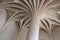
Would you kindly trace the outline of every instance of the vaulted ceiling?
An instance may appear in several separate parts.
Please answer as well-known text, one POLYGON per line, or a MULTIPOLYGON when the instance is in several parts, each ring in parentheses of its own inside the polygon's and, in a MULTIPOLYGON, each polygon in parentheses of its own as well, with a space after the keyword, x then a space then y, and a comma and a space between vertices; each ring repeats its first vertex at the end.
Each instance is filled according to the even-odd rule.
MULTIPOLYGON (((15 25, 16 27, 15 28, 17 28, 18 33, 19 32, 18 40, 22 39, 21 40, 25 40, 24 38, 27 38, 27 34, 28 34, 29 28, 30 27, 30 22, 33 14, 35 14, 35 13, 38 14, 39 13, 40 16, 40 37, 39 37, 39 40, 59 40, 60 39, 60 31, 59 30, 60 30, 60 0, 2 0, 0 1, 0 9, 1 11, 0 11, 0 16, 1 18, 0 18, 1 20, 0 21, 1 23, 0 23, 0 28, 1 30, 5 30, 5 28, 7 28, 7 26, 9 26, 11 24, 15 25), (14 22, 13 24, 12 22, 14 22), (16 23, 14 24, 14 23, 16 23), (2 14, 1 14, 2 13, 2 14), (16 24, 16 25, 15 24, 16 24), (23 37, 23 38, 22 38, 23 37)), ((7 29, 6 30, 7 30, 7 29)))

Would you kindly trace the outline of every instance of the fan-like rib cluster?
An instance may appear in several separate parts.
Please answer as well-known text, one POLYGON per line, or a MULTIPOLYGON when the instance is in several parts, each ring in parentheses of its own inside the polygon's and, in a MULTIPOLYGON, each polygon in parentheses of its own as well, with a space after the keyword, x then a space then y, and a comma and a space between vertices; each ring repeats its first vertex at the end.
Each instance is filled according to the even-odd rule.
POLYGON ((39 26, 49 32, 50 30, 51 32, 51 27, 52 29, 51 25, 54 24, 56 25, 57 23, 57 25, 60 24, 60 20, 59 22, 60 18, 60 12, 59 14, 60 8, 60 0, 16 0, 18 1, 14 0, 16 1, 12 1, 0 4, 0 8, 2 6, 6 11, 8 15, 7 16, 7 20, 6 24, 10 22, 8 21, 14 20, 12 21, 18 22, 20 28, 22 28, 26 26, 27 28, 30 24, 30 23, 32 15, 34 15, 34 13, 38 14, 39 12, 40 17, 40 21, 41 21, 40 25, 42 26, 39 26))

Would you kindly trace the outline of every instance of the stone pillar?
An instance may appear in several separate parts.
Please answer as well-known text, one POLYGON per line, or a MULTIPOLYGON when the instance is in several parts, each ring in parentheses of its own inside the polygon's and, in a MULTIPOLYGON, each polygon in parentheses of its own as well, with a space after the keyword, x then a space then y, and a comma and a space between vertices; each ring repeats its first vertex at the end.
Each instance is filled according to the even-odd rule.
POLYGON ((40 26, 39 27, 40 20, 40 16, 35 14, 32 16, 32 18, 30 28, 27 40, 38 40, 39 36, 39 32, 40 26))

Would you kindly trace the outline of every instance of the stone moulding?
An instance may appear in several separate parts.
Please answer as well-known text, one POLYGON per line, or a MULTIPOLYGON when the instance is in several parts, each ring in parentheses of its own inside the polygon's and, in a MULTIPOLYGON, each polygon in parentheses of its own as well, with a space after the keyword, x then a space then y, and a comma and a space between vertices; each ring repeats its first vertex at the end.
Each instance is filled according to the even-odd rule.
MULTIPOLYGON (((55 30, 57 31, 60 28, 60 0, 13 0, 12 2, 11 0, 6 0, 6 1, 3 1, 1 0, 1 4, 0 4, 0 18, 1 20, 0 20, 0 29, 1 31, 0 34, 1 36, 0 36, 1 40, 4 40, 4 39, 2 39, 2 36, 4 36, 5 31, 4 30, 7 30, 8 27, 10 27, 10 31, 11 31, 11 28, 13 30, 12 27, 14 28, 14 26, 16 26, 14 30, 17 30, 17 32, 14 31, 12 31, 12 33, 7 35, 9 35, 13 34, 15 32, 17 36, 18 33, 20 33, 20 31, 22 31, 26 27, 28 29, 30 25, 31 19, 32 17, 35 14, 40 16, 40 30, 43 30, 43 31, 41 31, 41 34, 43 33, 44 35, 46 34, 46 35, 49 34, 50 35, 54 34, 53 36, 55 36, 55 33, 56 33, 56 35, 58 37, 57 39, 56 39, 56 37, 55 38, 52 38, 52 36, 49 36, 51 38, 51 40, 55 40, 55 39, 57 40, 60 40, 58 38, 60 38, 60 36, 57 35, 59 32, 57 32, 57 33, 55 32, 55 30), (11 25, 12 27, 9 26, 11 25), (14 24, 12 25, 12 24, 14 24), (46 33, 44 34, 44 33, 46 33), (56 30, 57 29, 57 30, 56 30), (2 32, 3 32, 3 33, 2 32), (2 34, 1 34, 2 33, 2 34)), ((45 38, 46 40, 50 40, 50 39, 47 38, 45 38)), ((41 39, 39 38, 39 40, 42 40, 43 37, 41 39)), ((12 40, 12 38, 10 38, 12 40)), ((5 35, 6 36, 7 34, 5 35)), ((10 37, 11 37, 11 36, 10 37)), ((45 36, 44 36, 45 37, 45 36)), ((48 37, 48 36, 47 36, 48 37)), ((5 37, 4 37, 5 38, 5 37)), ((6 40, 6 39, 5 39, 6 40)), ((21 40, 22 40, 22 39, 21 40)))

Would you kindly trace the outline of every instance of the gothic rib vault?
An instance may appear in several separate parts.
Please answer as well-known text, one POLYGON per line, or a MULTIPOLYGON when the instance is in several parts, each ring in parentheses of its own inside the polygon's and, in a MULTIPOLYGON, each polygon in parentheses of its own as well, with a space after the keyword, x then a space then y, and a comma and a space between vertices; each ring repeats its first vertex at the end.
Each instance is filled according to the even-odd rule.
POLYGON ((32 16, 35 14, 40 16, 40 25, 39 36, 39 40, 60 40, 60 0, 3 0, 5 1, 1 0, 0 3, 0 40, 26 40, 27 38, 30 26, 30 23, 32 19, 32 16))

